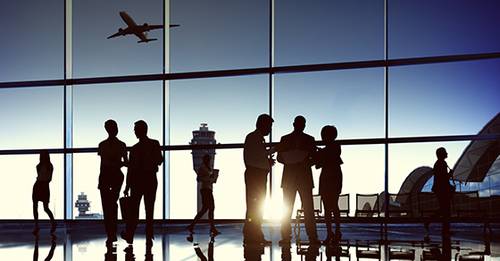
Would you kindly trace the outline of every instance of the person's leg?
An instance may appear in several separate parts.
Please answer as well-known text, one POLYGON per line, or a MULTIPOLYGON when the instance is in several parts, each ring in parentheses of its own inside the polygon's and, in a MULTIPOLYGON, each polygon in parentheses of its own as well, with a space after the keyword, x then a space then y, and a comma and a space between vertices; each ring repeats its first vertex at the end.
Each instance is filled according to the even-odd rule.
POLYGON ((306 231, 308 235, 309 239, 310 242, 317 241, 317 237, 316 224, 314 214, 314 210, 312 192, 312 188, 308 187, 309 188, 305 188, 299 187, 298 191, 301 198, 301 200, 304 210, 304 214, 306 231))
POLYGON ((38 233, 39 229, 39 224, 38 207, 38 201, 33 200, 33 208, 34 224, 34 228, 33 232, 34 234, 38 233))
POLYGON ((49 208, 48 205, 48 201, 44 202, 43 203, 44 211, 46 212, 50 219, 51 225, 51 233, 55 232, 56 226, 53 214, 49 208))
POLYGON ((335 194, 331 202, 332 206, 332 210, 334 217, 335 225, 336 225, 335 229, 336 233, 340 233, 340 211, 338 203, 340 194, 335 194))
POLYGON ((186 228, 191 231, 193 230, 195 225, 204 214, 209 210, 207 194, 205 193, 205 189, 201 189, 200 192, 201 197, 202 201, 202 207, 195 216, 193 220, 189 226, 186 228))
POLYGON ((218 234, 218 232, 216 228, 215 227, 214 216, 214 212, 215 206, 213 194, 212 190, 207 190, 205 193, 207 194, 208 214, 209 221, 212 233, 218 234))
POLYGON ((293 206, 295 201, 296 193, 297 192, 295 187, 285 187, 287 188, 283 188, 283 200, 284 214, 281 226, 281 234, 282 240, 286 242, 291 240, 291 236, 291 223, 290 225, 293 208, 293 206))
POLYGON ((130 200, 130 216, 128 217, 128 221, 126 225, 126 232, 127 242, 132 244, 139 217, 139 212, 140 202, 143 195, 143 191, 141 189, 137 188, 133 187, 135 188, 131 188, 130 195, 131 199, 130 200))
POLYGON ((266 194, 267 176, 267 172, 263 171, 261 171, 257 173, 256 178, 257 178, 256 183, 256 202, 255 206, 256 210, 255 221, 255 231, 256 235, 259 239, 264 240, 264 236, 262 230, 263 215, 264 215, 263 211, 263 207, 265 202, 266 194))
POLYGON ((257 200, 256 196, 258 193, 258 189, 257 184, 255 181, 255 174, 257 174, 248 167, 245 171, 245 183, 246 205, 246 212, 245 223, 243 229, 243 233, 246 239, 252 237, 255 233, 255 224, 256 214, 257 208, 256 210, 257 200))
POLYGON ((331 197, 328 197, 328 195, 323 195, 321 196, 324 208, 325 222, 327 233, 327 238, 324 240, 327 241, 331 240, 333 235, 331 222, 332 210, 331 201, 331 197))
POLYGON ((108 240, 110 239, 110 207, 109 202, 110 204, 109 195, 109 188, 103 187, 100 190, 101 200, 103 212, 104 221, 105 229, 108 240))
POLYGON ((154 212, 154 207, 156 195, 157 186, 157 182, 156 177, 150 185, 145 191, 144 198, 145 203, 146 221, 146 239, 152 239, 154 234, 153 226, 154 212))

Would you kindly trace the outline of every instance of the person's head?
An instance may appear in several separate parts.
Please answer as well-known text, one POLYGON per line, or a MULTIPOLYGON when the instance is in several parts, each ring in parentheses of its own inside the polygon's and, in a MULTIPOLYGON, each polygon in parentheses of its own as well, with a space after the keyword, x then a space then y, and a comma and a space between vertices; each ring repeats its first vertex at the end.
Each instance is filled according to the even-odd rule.
POLYGON ((210 165, 211 158, 209 154, 205 154, 202 159, 204 164, 208 166, 210 165))
POLYGON ((44 150, 40 151, 40 157, 39 155, 40 163, 44 163, 45 164, 50 163, 50 156, 48 151, 47 150, 44 150))
POLYGON ((446 159, 448 155, 446 149, 442 147, 441 147, 436 150, 436 154, 437 158, 443 160, 441 159, 446 159))
POLYGON ((293 123, 294 129, 294 131, 301 132, 305 129, 306 120, 303 116, 299 115, 300 116, 296 116, 293 123))
POLYGON ((270 115, 266 114, 262 114, 258 116, 256 123, 256 128, 265 136, 269 135, 272 129, 272 125, 274 121, 270 115))
POLYGON ((118 128, 117 124, 114 120, 110 119, 105 122, 104 127, 110 137, 116 137, 118 133, 118 128))
POLYGON ((134 122, 134 131, 137 138, 139 139, 147 137, 147 133, 148 127, 146 122, 142 120, 141 120, 134 122))
POLYGON ((323 142, 331 142, 335 140, 336 139, 338 134, 337 131, 336 127, 331 125, 327 125, 323 127, 321 131, 321 135, 323 142))

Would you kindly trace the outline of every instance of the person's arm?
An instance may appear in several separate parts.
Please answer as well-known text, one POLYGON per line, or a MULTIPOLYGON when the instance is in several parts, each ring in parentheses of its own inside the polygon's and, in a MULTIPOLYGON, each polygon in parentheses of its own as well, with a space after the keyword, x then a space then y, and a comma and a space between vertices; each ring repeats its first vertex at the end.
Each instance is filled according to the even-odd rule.
POLYGON ((278 149, 277 157, 277 161, 283 164, 284 164, 284 161, 282 153, 284 150, 285 146, 284 137, 281 137, 280 141, 278 145, 279 151, 278 149))
POLYGON ((123 166, 127 167, 129 163, 128 158, 128 156, 126 146, 127 145, 123 144, 122 157, 122 168, 123 166))
POLYGON ((51 182, 53 174, 53 166, 51 163, 49 166, 48 172, 49 170, 48 177, 48 182, 51 182))
POLYGON ((134 173, 133 174, 134 170, 135 157, 134 152, 135 151, 131 150, 130 157, 130 159, 128 163, 128 167, 126 177, 126 185, 123 193, 124 193, 125 197, 129 195, 130 186, 131 186, 134 173))
POLYGON ((155 139, 155 162, 157 165, 158 166, 162 164, 163 162, 163 157, 161 147, 159 141, 156 141, 155 139))

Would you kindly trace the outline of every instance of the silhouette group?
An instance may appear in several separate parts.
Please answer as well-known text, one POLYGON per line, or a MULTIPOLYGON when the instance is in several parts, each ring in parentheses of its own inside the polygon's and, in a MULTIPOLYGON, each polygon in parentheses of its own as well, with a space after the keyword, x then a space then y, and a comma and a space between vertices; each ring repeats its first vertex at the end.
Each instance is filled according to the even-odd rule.
MULTIPOLYGON (((314 137, 305 133, 306 119, 299 115, 293 120, 293 129, 289 134, 282 136, 278 144, 270 147, 265 143, 265 137, 271 133, 274 120, 267 114, 260 114, 256 121, 256 129, 246 136, 243 151, 246 210, 243 232, 244 245, 264 245, 272 242, 265 238, 261 227, 263 220, 262 208, 266 195, 267 176, 276 161, 273 154, 277 154, 277 161, 284 165, 281 183, 283 194, 284 217, 281 224, 281 245, 289 245, 291 240, 291 219, 293 206, 298 192, 304 213, 305 225, 310 245, 319 245, 313 206, 313 183, 312 166, 321 170, 319 181, 319 192, 325 212, 327 235, 323 242, 327 245, 338 241, 341 236, 340 225, 340 213, 338 202, 342 189, 342 169, 341 146, 336 140, 338 133, 336 127, 331 125, 324 126, 321 131, 321 137, 324 145, 323 149, 316 146, 314 137), (332 217, 335 224, 335 233, 332 229, 332 217)), ((134 123, 134 132, 138 141, 127 154, 127 145, 118 139, 118 124, 111 119, 104 122, 104 128, 108 134, 108 138, 99 143, 97 153, 101 158, 98 183, 104 216, 104 224, 107 237, 106 246, 112 246, 117 240, 118 206, 119 200, 123 220, 126 224, 126 229, 120 233, 121 238, 132 246, 139 216, 140 201, 144 198, 146 218, 146 246, 151 247, 154 239, 153 222, 155 200, 158 183, 156 174, 163 161, 162 150, 159 141, 147 137, 148 125, 143 119, 134 123), (122 199, 120 192, 125 179, 125 186, 122 199), (126 179, 122 171, 123 167, 127 168, 126 179)), ((203 163, 196 171, 196 179, 199 184, 202 206, 190 224, 186 228, 190 233, 191 242, 195 226, 204 214, 208 212, 211 238, 220 233, 215 227, 214 218, 215 201, 213 194, 213 187, 218 177, 218 170, 213 168, 213 158, 207 154, 203 158, 203 163)), ((51 223, 51 233, 55 232, 56 226, 53 215, 48 206, 50 195, 49 183, 52 179, 53 168, 48 151, 40 151, 40 162, 36 167, 37 179, 33 187, 33 212, 35 223, 34 234, 39 235, 38 216, 38 202, 41 201, 51 223)), ((436 193, 440 207, 439 215, 446 221, 450 215, 450 201, 454 187, 449 184, 453 174, 446 162, 447 152, 443 147, 436 150, 437 160, 434 166, 434 185, 432 190, 436 193)))

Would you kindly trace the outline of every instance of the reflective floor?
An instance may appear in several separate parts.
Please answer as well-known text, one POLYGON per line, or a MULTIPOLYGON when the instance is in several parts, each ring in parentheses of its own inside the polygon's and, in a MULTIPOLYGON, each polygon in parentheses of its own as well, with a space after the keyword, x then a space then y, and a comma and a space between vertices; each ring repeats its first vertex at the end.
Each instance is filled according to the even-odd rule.
MULTIPOLYGON (((73 225, 72 229, 58 228, 55 241, 51 239, 48 228, 42 229, 38 241, 31 233, 31 224, 11 226, 0 225, 0 260, 162 260, 264 260, 268 261, 275 260, 444 260, 440 257, 443 247, 443 243, 440 224, 432 225, 427 238, 424 228, 421 224, 393 225, 389 226, 386 234, 381 233, 380 226, 373 224, 342 224, 342 236, 338 244, 327 246, 312 247, 307 245, 305 234, 303 229, 301 233, 302 240, 294 240, 290 246, 280 246, 278 242, 280 238, 278 225, 267 225, 264 230, 267 238, 272 240, 272 244, 266 246, 254 245, 242 245, 241 224, 229 224, 217 226, 222 233, 212 240, 208 234, 208 227, 201 225, 197 229, 192 242, 187 240, 188 235, 183 229, 186 225, 172 225, 156 229, 155 241, 151 249, 146 248, 143 233, 138 234, 131 248, 123 240, 119 240, 115 248, 106 248, 103 227, 99 225, 73 225)), ((491 233, 484 233, 482 225, 468 224, 451 224, 451 237, 447 245, 451 248, 451 260, 500 260, 500 225, 492 225, 491 233)), ((318 225, 320 239, 325 237, 324 227, 318 225)), ((137 230, 142 232, 143 228, 137 230)))

